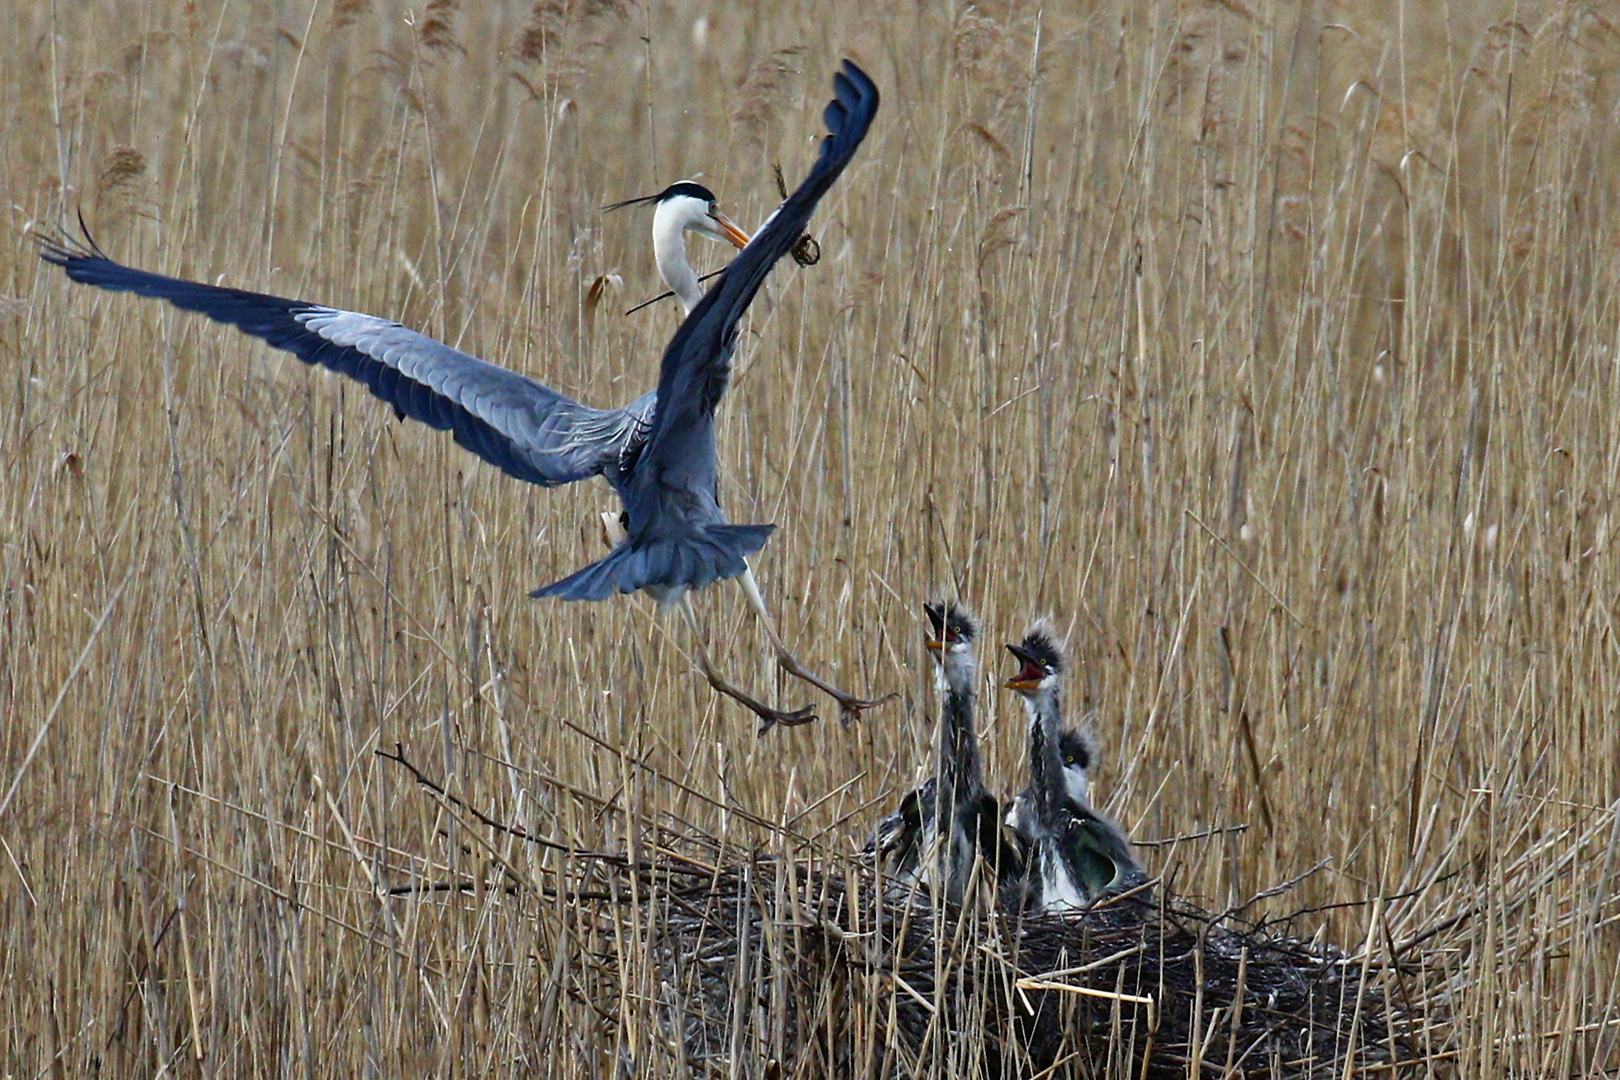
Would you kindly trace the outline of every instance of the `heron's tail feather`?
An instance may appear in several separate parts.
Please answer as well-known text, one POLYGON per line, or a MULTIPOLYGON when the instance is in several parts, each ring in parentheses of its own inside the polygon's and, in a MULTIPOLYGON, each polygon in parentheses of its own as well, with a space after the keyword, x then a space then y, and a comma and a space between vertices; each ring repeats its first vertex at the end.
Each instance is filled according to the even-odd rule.
POLYGON ((724 525, 709 525, 687 536, 649 541, 638 546, 631 539, 620 543, 604 558, 560 580, 530 593, 533 598, 553 597, 574 601, 598 601, 617 593, 628 593, 647 588, 701 588, 715 581, 740 575, 746 568, 746 557, 761 549, 775 525, 724 525))

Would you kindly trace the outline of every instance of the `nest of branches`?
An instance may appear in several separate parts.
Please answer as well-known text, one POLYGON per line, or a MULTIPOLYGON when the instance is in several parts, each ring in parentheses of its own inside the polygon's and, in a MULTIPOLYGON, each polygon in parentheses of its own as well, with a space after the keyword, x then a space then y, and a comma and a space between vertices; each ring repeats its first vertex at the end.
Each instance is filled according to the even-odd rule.
POLYGON ((665 1047, 693 1075, 742 1076, 755 1061, 763 1075, 807 1076, 1344 1077, 1403 1075, 1436 1068, 1441 1005, 1414 997, 1417 965, 1394 965, 1288 937, 1148 890, 1105 899, 1083 915, 1012 916, 981 905, 936 910, 925 893, 900 889, 855 860, 838 867, 756 857, 742 864, 700 868, 688 863, 648 871, 642 888, 644 938, 634 947, 657 967, 657 1014, 665 1047))
MULTIPOLYGON (((641 854, 586 852, 535 838, 463 803, 424 775, 397 750, 379 754, 402 765, 447 808, 552 850, 556 887, 541 888, 550 911, 567 910, 593 943, 569 995, 605 1030, 630 1072, 719 1077, 1120 1077, 1349 1078, 1449 1074, 1453 1055, 1447 1005, 1453 985, 1443 964, 1391 942, 1352 953, 1288 934, 1287 923, 1267 925, 1204 910, 1156 882, 1067 916, 998 911, 987 890, 965 907, 934 905, 925 890, 899 886, 861 857, 804 859, 741 853, 712 837, 657 831, 641 854)), ((527 892, 526 882, 508 872, 508 891, 527 892)))

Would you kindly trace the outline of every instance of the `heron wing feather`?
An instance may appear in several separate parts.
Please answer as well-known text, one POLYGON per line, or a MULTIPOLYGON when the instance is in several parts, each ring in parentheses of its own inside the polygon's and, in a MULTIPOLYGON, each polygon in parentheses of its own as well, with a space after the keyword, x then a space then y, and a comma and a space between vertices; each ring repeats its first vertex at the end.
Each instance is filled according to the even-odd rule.
POLYGON ((280 297, 189 281, 123 266, 93 247, 63 240, 42 243, 41 258, 61 267, 74 282, 161 300, 232 326, 298 358, 359 381, 401 415, 452 433, 458 444, 519 479, 550 487, 605 473, 616 480, 617 465, 646 431, 654 397, 650 394, 621 409, 588 407, 523 375, 462 352, 384 318, 280 297))

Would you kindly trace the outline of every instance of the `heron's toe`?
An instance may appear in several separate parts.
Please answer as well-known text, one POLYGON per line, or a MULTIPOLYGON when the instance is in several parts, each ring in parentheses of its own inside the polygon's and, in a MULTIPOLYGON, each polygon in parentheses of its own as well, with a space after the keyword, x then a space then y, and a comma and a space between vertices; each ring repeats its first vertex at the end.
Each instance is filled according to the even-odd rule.
POLYGON ((851 722, 859 718, 864 711, 881 705, 899 697, 898 692, 892 692, 881 697, 874 699, 857 698, 851 695, 837 695, 841 710, 841 719, 843 726, 847 728, 851 722))
POLYGON ((762 723, 758 735, 762 738, 775 726, 792 727, 814 722, 817 718, 812 706, 807 706, 790 712, 773 709, 767 709, 760 713, 762 723))

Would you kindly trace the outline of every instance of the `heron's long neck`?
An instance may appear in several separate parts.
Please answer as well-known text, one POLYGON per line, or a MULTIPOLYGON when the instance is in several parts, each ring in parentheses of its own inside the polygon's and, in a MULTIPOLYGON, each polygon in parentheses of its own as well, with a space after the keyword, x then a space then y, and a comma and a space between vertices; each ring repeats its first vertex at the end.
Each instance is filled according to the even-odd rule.
POLYGON ((951 799, 957 804, 977 797, 983 790, 982 768, 978 742, 974 728, 973 666, 971 660, 951 656, 943 666, 941 684, 943 695, 940 724, 938 775, 939 790, 944 798, 951 799))
POLYGON ((1058 737, 1061 723, 1061 705, 1056 687, 1046 687, 1024 701, 1029 717, 1031 786, 1035 789, 1036 802, 1046 820, 1051 820, 1051 813, 1066 795, 1058 737))
POLYGON ((1089 806, 1089 779, 1086 769, 1079 767, 1063 767, 1062 774, 1065 790, 1069 800, 1084 806, 1089 806))
POLYGON ((688 262, 683 225, 676 215, 661 205, 654 216, 653 235, 655 258, 658 270, 665 283, 678 297, 688 315, 701 299, 702 289, 696 273, 688 262))
POLYGON ((939 848, 940 874, 948 900, 961 904, 973 860, 974 832, 967 830, 967 819, 983 795, 982 769, 973 718, 974 700, 972 685, 973 666, 970 656, 947 656, 941 675, 943 695, 940 723, 936 815, 939 830, 945 838, 939 848))

